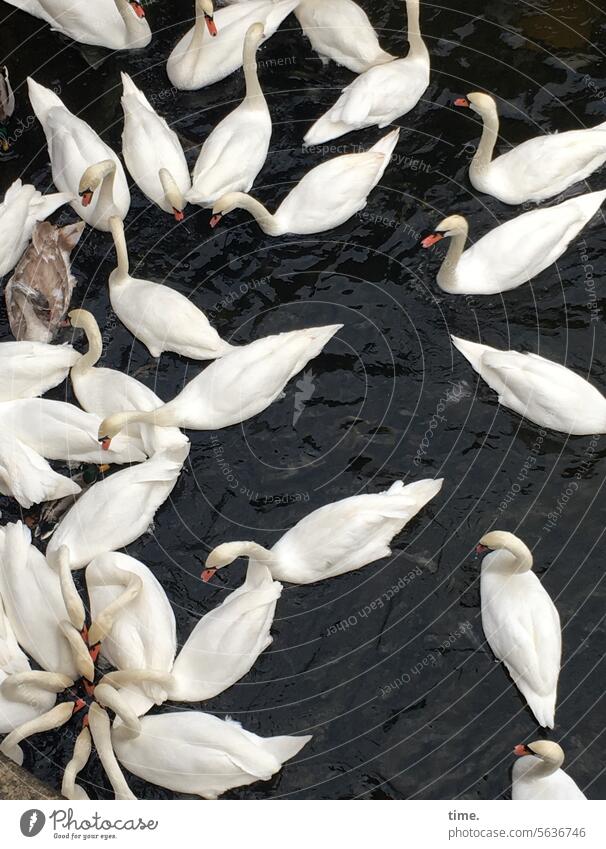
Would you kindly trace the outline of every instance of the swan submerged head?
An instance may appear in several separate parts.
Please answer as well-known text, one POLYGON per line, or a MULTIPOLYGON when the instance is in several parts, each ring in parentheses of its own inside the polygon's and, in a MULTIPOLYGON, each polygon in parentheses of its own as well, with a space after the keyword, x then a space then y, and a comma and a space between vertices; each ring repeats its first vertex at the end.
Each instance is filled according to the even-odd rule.
POLYGON ((519 757, 533 755, 555 769, 559 768, 563 764, 565 757, 563 749, 557 743, 547 740, 540 740, 527 744, 519 744, 514 747, 514 754, 519 757))

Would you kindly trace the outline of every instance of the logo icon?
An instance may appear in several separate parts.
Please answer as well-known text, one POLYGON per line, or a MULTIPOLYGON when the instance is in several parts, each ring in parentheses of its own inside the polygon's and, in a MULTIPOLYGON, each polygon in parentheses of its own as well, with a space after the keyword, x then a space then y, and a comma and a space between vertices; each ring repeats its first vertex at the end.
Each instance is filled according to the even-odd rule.
POLYGON ((29 809, 22 814, 20 821, 20 828, 23 835, 28 837, 32 837, 38 835, 44 827, 46 818, 43 812, 38 809, 29 809))

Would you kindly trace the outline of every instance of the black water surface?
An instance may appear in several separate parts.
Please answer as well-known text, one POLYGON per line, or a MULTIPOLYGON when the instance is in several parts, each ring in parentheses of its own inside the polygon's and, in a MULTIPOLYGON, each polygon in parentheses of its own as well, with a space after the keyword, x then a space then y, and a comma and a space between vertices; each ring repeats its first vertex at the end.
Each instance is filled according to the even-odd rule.
MULTIPOLYGON (((273 779, 227 795, 244 798, 507 798, 512 745, 543 736, 523 701, 484 643, 479 610, 477 539, 491 526, 518 532, 535 551, 537 572, 559 608, 563 621, 564 658, 554 739, 562 741, 569 771, 591 798, 604 798, 604 517, 602 480, 606 457, 603 437, 591 454, 591 439, 549 434, 540 443, 538 429, 507 412, 449 344, 449 332, 497 345, 533 350, 567 365, 606 389, 602 284, 606 238, 601 214, 559 262, 523 288, 498 296, 473 299, 445 295, 434 284, 441 250, 419 252, 418 238, 449 212, 467 214, 475 237, 520 212, 472 191, 466 170, 480 131, 474 116, 452 108, 453 98, 480 88, 496 94, 503 122, 500 150, 539 133, 595 124, 606 118, 606 16, 594 3, 558 0, 448 0, 422 5, 422 26, 432 58, 431 85, 416 110, 402 118, 397 156, 364 211, 336 230, 313 237, 267 238, 243 211, 234 212, 214 231, 208 228, 209 212, 191 206, 178 226, 135 190, 126 227, 134 273, 172 285, 207 312, 223 337, 238 343, 298 326, 342 322, 344 328, 311 364, 312 395, 293 425, 298 382, 290 381, 284 397, 251 421, 215 434, 192 432, 190 461, 152 530, 128 549, 159 577, 177 613, 180 639, 243 578, 242 562, 205 586, 198 577, 206 551, 224 540, 250 538, 269 545, 312 508, 358 492, 382 490, 398 478, 445 477, 443 492, 395 541, 392 559, 311 587, 285 587, 274 625, 274 643, 244 680, 203 707, 222 716, 229 714, 257 734, 314 733, 313 741, 273 779), (546 524, 565 499, 564 509, 549 529, 546 524), (578 489, 565 496, 578 470, 578 489)), ((147 8, 154 41, 143 51, 110 55, 72 45, 26 14, 0 2, 0 56, 9 66, 18 99, 12 155, 0 162, 2 192, 19 175, 46 191, 53 189, 43 132, 31 114, 24 81, 28 74, 57 88, 68 107, 92 124, 117 151, 121 145, 120 70, 125 69, 182 136, 192 166, 198 144, 244 94, 242 72, 201 92, 179 93, 168 85, 164 61, 192 15, 191 0, 154 0, 147 8)), ((260 74, 274 122, 271 153, 253 191, 272 209, 306 171, 332 153, 301 148, 303 133, 353 75, 332 64, 324 69, 291 16, 261 51, 260 74)), ((167 353, 156 363, 117 321, 109 305, 106 283, 115 261, 110 236, 88 229, 74 256, 75 302, 94 311, 106 342, 103 364, 132 372, 168 400, 201 366, 167 353)), ((73 744, 66 730, 34 738, 26 750, 26 767, 57 786, 73 744)), ((362 0, 387 49, 400 55, 406 51, 403 0, 362 0)), ((112 796, 95 757, 82 775, 92 797, 112 796)), ((376 128, 339 139, 337 152, 371 144, 383 134, 376 128)), ((169 799, 172 794, 128 776, 137 796, 169 799)), ((605 170, 567 194, 606 187, 605 170)), ((3 521, 17 517, 14 502, 0 500, 3 521)), ((55 217, 62 222, 75 219, 69 208, 55 217)), ((59 387, 54 397, 71 397, 69 387, 59 387)))

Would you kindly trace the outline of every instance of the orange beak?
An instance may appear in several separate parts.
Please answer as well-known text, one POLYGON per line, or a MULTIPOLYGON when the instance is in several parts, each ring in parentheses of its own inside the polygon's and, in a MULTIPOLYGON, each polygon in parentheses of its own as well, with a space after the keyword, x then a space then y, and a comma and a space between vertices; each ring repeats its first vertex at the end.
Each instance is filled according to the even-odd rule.
POLYGON ((89 190, 85 190, 85 191, 79 194, 82 200, 82 204, 85 208, 92 202, 93 192, 89 190))
POLYGON ((482 544, 478 544, 475 548, 475 551, 477 555, 481 555, 489 551, 490 549, 482 544))
POLYGON ((444 234, 439 233, 435 233, 427 236, 421 242, 421 246, 424 248, 428 248, 435 244, 444 238, 444 234))
POLYGON ((220 223, 222 216, 221 214, 216 214, 211 217, 211 218, 209 223, 211 228, 214 228, 220 223))
POLYGON ((103 450, 105 451, 109 450, 111 443, 111 438, 107 437, 106 437, 101 440, 100 439, 102 451, 103 450))
POLYGON ((145 18, 145 12, 143 7, 140 3, 135 0, 131 0, 130 4, 139 19, 145 18))
POLYGON ((206 569, 201 573, 201 577, 202 581, 206 583, 212 579, 216 571, 216 569, 206 569))
POLYGON ((75 701, 74 706, 72 713, 72 715, 76 713, 86 707, 86 703, 83 699, 79 699, 75 701))
POLYGON ((211 36, 214 37, 217 35, 218 31, 213 19, 211 16, 205 14, 205 19, 208 31, 211 36))
POLYGON ((467 98, 458 98, 454 101, 454 105, 458 107, 470 107, 470 103, 467 98))
POLYGON ((516 756, 523 756, 529 754, 531 754, 528 749, 526 745, 522 744, 519 744, 514 747, 513 752, 516 756))
POLYGON ((178 222, 182 221, 184 218, 184 212, 173 207, 173 212, 175 220, 178 222))

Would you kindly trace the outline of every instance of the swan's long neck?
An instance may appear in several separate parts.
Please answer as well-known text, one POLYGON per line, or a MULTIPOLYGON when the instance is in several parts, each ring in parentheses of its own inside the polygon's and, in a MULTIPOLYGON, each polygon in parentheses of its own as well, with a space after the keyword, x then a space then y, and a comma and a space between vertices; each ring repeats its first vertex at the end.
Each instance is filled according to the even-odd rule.
POLYGON ((250 195, 245 193, 238 192, 234 194, 237 196, 237 206, 247 211, 254 217, 261 228, 267 235, 280 235, 280 229, 276 220, 275 216, 270 213, 264 205, 250 195))
POLYGON ((533 559, 532 554, 526 545, 520 540, 514 537, 503 542, 494 552, 492 556, 488 555, 486 559, 488 568, 493 568, 497 570, 508 574, 515 573, 523 573, 532 569, 533 563, 533 559))
POLYGON ((195 4, 195 23, 193 28, 192 37, 187 52, 191 57, 193 63, 199 61, 199 52, 201 49, 206 25, 204 12, 200 7, 198 1, 195 4))
POLYGON ((525 771, 525 777, 540 778, 544 778, 556 772, 561 767, 561 761, 553 760, 545 760, 536 756, 533 756, 534 763, 525 771))
POLYGON ((492 158, 499 131, 499 122, 498 115, 495 109, 482 114, 483 126, 482 135, 476 152, 470 166, 470 172, 480 175, 489 168, 492 158))
POLYGON ((102 180, 95 209, 96 216, 101 215, 114 207, 114 186, 116 171, 116 166, 112 159, 99 165, 99 173, 102 177, 102 180))
POLYGON ((139 422, 161 427, 172 427, 179 426, 178 418, 170 402, 154 410, 146 411, 127 411, 115 414, 111 416, 112 425, 116 427, 120 431, 126 428, 129 423, 139 422))
POLYGON ((420 5, 419 0, 406 0, 409 49, 409 53, 407 58, 424 58, 428 56, 428 52, 420 33, 420 5))
POLYGON ((88 345, 88 350, 77 362, 72 368, 72 373, 81 374, 94 367, 101 357, 103 350, 103 346, 101 334, 96 321, 84 320, 78 325, 85 331, 88 345))
POLYGON ((246 86, 246 99, 251 107, 257 106, 261 108, 265 105, 265 101, 263 93, 258 77, 256 57, 257 49, 259 44, 257 40, 247 39, 245 42, 243 54, 243 67, 246 86))
POLYGON ((467 226, 465 229, 455 233, 450 239, 448 250, 437 276, 437 280, 440 287, 446 291, 455 291, 457 287, 456 276, 457 267, 464 250, 468 232, 467 226))
POLYGON ((114 0, 115 5, 124 23, 126 32, 129 38, 134 38, 140 35, 142 19, 138 18, 127 0, 114 0))
POLYGON ((119 218, 114 216, 110 220, 110 226, 115 247, 117 259, 117 265, 118 277, 127 278, 129 274, 129 259, 123 224, 119 218))
POLYGON ((244 556, 269 566, 275 559, 275 555, 269 550, 257 543, 252 541, 244 541, 239 544, 241 552, 240 556, 244 556))

